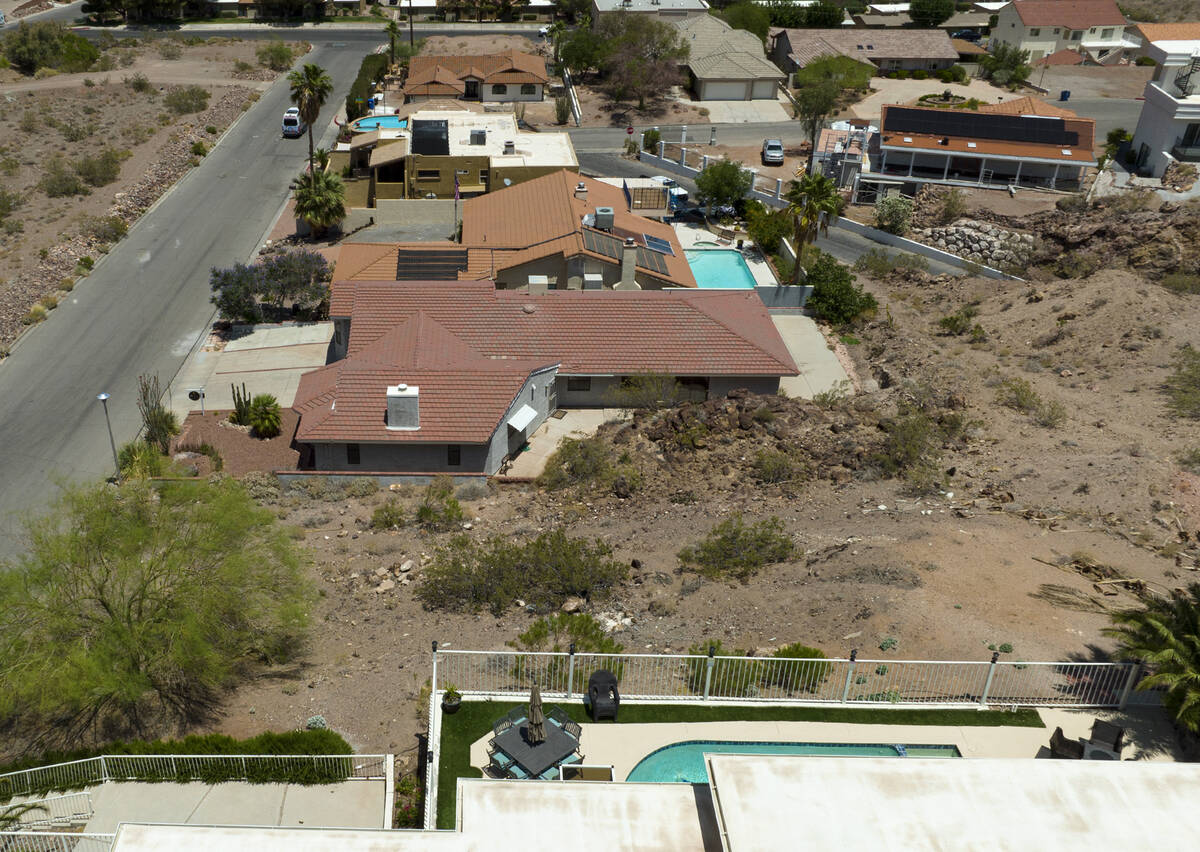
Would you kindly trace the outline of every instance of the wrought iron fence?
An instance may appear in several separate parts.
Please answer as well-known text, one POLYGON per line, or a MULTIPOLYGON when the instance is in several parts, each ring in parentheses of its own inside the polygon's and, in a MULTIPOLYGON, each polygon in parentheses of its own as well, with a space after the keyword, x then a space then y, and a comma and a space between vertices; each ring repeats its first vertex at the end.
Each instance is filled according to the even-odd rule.
POLYGON ((1138 679, 1140 667, 1130 663, 869 660, 710 656, 435 650, 434 690, 452 685, 465 694, 501 696, 524 694, 536 681, 544 695, 567 698, 584 694, 589 674, 602 668, 616 674, 623 698, 669 702, 729 700, 803 704, 807 703, 1004 706, 1123 707, 1138 679))
POLYGON ((116 836, 112 834, 88 834, 33 831, 35 832, 0 832, 0 852, 109 852, 116 836))

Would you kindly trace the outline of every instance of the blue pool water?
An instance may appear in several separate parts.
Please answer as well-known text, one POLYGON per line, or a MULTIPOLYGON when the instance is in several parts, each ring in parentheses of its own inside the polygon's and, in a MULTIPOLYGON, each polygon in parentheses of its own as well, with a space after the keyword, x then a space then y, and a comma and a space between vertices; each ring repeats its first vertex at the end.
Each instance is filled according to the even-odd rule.
POLYGON ((727 249, 685 250, 685 256, 699 287, 707 289, 752 289, 755 285, 755 279, 745 260, 737 250, 727 249))
POLYGON ((381 128, 395 129, 406 128, 408 119, 395 116, 381 115, 383 116, 369 116, 358 119, 354 122, 354 129, 360 131, 369 131, 381 128))
POLYGON ((709 783, 704 758, 704 754, 748 754, 889 757, 931 757, 950 758, 961 757, 954 745, 909 745, 715 741, 687 741, 672 744, 654 751, 637 764, 625 780, 632 782, 660 782, 709 783))

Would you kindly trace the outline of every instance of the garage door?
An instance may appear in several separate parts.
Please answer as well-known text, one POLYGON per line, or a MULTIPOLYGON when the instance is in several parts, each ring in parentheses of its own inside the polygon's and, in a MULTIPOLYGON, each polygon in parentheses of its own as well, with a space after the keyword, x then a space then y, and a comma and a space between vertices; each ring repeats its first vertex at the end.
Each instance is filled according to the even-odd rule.
POLYGON ((756 99, 773 99, 776 97, 777 85, 775 80, 760 80, 753 83, 753 97, 756 99))
POLYGON ((709 82, 704 85, 702 100, 746 100, 747 83, 740 81, 732 81, 730 82, 709 82))

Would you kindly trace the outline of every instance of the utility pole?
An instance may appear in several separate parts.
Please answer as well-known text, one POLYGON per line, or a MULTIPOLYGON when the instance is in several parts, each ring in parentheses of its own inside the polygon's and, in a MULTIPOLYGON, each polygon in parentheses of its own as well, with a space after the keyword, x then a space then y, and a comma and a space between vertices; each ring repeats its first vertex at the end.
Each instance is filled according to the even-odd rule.
POLYGON ((408 0, 408 18, 410 41, 410 56, 414 49, 413 20, 412 0, 408 0))

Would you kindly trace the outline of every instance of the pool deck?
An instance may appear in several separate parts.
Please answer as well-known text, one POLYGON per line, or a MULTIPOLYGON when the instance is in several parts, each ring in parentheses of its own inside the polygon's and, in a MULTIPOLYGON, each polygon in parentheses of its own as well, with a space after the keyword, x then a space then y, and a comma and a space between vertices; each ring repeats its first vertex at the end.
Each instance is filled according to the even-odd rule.
MULTIPOLYGON (((612 765, 614 779, 623 781, 641 759, 661 747, 688 740, 752 741, 757 742, 870 743, 957 746, 963 758, 1034 758, 1043 753, 1055 728, 1061 725, 1067 738, 1088 738, 1094 719, 1105 719, 1127 728, 1127 741, 1122 758, 1143 761, 1177 761, 1182 760, 1170 725, 1161 708, 1139 707, 1122 712, 1039 709, 1046 728, 900 725, 807 722, 736 722, 624 724, 583 724, 581 740, 585 764, 612 765)), ((487 748, 490 734, 471 744, 471 765, 482 769, 488 765, 487 748)))
POLYGON ((678 223, 673 225, 680 243, 685 250, 703 249, 715 249, 739 251, 753 275, 756 285, 777 287, 778 283, 773 271, 757 247, 750 247, 738 250, 735 243, 731 244, 720 242, 718 236, 700 225, 692 223, 678 223), (710 243, 703 246, 699 243, 710 243))

